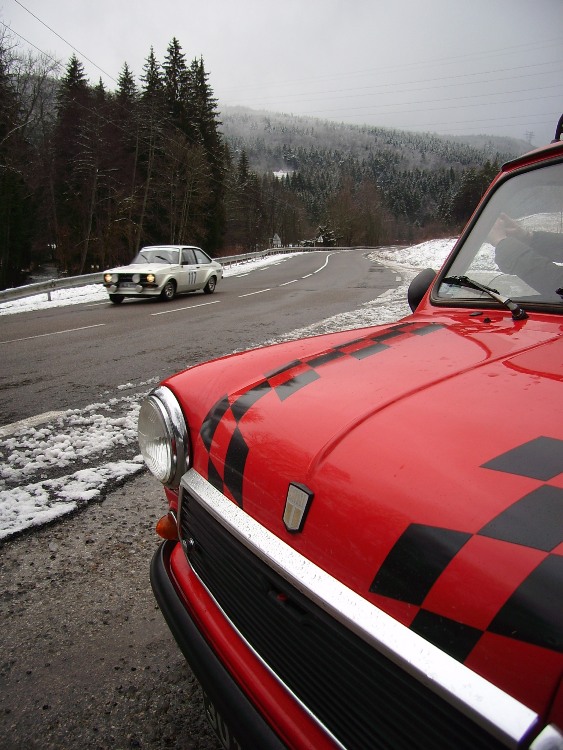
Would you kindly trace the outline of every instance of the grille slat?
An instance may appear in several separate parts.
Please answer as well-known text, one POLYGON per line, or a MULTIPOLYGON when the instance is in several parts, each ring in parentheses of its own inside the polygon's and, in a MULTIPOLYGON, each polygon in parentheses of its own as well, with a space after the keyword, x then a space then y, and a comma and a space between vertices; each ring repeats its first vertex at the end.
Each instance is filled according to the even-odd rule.
POLYGON ((189 562, 234 625, 276 675, 338 740, 343 746, 352 750, 425 747, 430 748, 456 747, 460 750, 481 750, 505 747, 502 743, 343 626, 310 601, 237 540, 196 501, 186 493, 183 498, 180 521, 183 538, 191 538, 196 542, 188 553, 189 562), (280 600, 273 595, 271 591, 280 593, 280 600))

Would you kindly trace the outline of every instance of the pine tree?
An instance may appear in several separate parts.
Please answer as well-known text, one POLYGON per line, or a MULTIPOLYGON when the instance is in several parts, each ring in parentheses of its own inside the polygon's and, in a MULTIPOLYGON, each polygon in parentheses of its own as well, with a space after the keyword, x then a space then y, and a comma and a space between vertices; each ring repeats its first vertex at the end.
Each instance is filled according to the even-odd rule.
POLYGON ((30 262, 29 249, 33 223, 30 218, 33 214, 30 196, 20 165, 24 162, 27 149, 22 137, 20 110, 19 103, 11 81, 9 52, 6 37, 0 37, 0 289, 22 282, 22 268, 30 262))
POLYGON ((104 175, 104 157, 107 153, 106 127, 107 123, 107 95, 101 77, 93 92, 91 109, 85 120, 85 124, 82 136, 82 150, 79 169, 83 179, 84 200, 83 211, 83 236, 81 242, 80 261, 77 271, 81 275, 87 271, 86 265, 89 255, 95 221, 96 209, 100 184, 104 175))
POLYGON ((118 78, 118 87, 116 93, 117 102, 122 106, 125 107, 131 106, 136 101, 137 95, 137 89, 133 75, 126 61, 118 78))
POLYGON ((83 141, 87 120, 91 112, 92 97, 82 64, 74 54, 68 63, 65 74, 61 79, 57 97, 57 119, 54 138, 54 166, 55 174, 54 183, 55 203, 54 203, 57 255, 62 269, 75 271, 80 264, 81 246, 84 239, 84 217, 85 213, 84 194, 89 194, 88 190, 84 190, 84 173, 82 169, 83 141))
POLYGON ((207 215, 206 228, 206 245, 209 252, 214 252, 220 247, 225 229, 226 215, 224 201, 225 193, 226 154, 222 137, 219 130, 220 123, 217 102, 208 80, 209 76, 205 69, 203 58, 194 59, 190 67, 189 86, 188 90, 190 105, 193 112, 192 123, 196 138, 203 147, 205 152, 210 171, 210 198, 206 211, 207 215))
MULTIPOLYGON (((153 185, 155 172, 155 163, 160 155, 167 119, 165 101, 165 90, 163 76, 160 66, 151 47, 149 55, 145 63, 141 80, 144 85, 141 92, 139 112, 139 165, 142 172, 142 180, 140 186, 140 203, 137 221, 137 230, 135 238, 135 250, 138 250, 144 238, 151 235, 151 228, 147 229, 147 224, 156 223, 151 217, 159 211, 154 207, 150 210, 153 203, 150 199, 154 191, 153 185)), ((162 241, 158 236, 154 239, 162 241)))
POLYGON ((118 78, 118 85, 115 96, 110 102, 111 114, 111 133, 109 137, 110 158, 113 166, 111 190, 107 200, 108 214, 102 237, 102 265, 106 266, 126 263, 133 257, 137 249, 136 219, 140 209, 142 190, 142 179, 139 167, 141 148, 142 118, 140 112, 140 96, 132 72, 125 62, 118 78))
POLYGON ((459 226, 463 226, 468 219, 493 178, 499 171, 498 163, 487 160, 481 169, 473 168, 466 170, 455 194, 452 198, 450 213, 450 217, 459 226))
POLYGON ((144 84, 142 95, 143 100, 147 100, 158 101, 163 104, 164 100, 164 83, 160 65, 154 54, 154 50, 151 46, 150 52, 143 68, 143 73, 141 76, 141 80, 144 84))
POLYGON ((163 76, 165 102, 168 113, 174 126, 178 128, 188 137, 192 137, 192 125, 189 96, 189 75, 184 53, 178 40, 174 37, 168 46, 166 56, 163 63, 164 78, 163 76))
POLYGON ((249 161, 245 150, 241 150, 236 172, 236 179, 239 187, 243 189, 247 185, 249 178, 250 172, 249 161))

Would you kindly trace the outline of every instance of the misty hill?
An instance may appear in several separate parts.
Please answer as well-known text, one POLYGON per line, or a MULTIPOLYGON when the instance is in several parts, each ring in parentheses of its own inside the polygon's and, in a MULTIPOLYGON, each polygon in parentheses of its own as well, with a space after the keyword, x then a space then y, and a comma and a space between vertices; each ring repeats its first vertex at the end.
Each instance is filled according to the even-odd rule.
MULTIPOLYGON (((411 238, 426 233, 451 232, 461 228, 502 163, 530 150, 530 144, 515 139, 487 136, 450 138, 430 133, 420 133, 368 126, 349 125, 307 117, 288 115, 239 107, 224 107, 221 113, 221 130, 230 149, 234 164, 240 159, 259 176, 285 175, 285 185, 300 201, 312 221, 334 224, 342 237, 346 233, 340 228, 349 221, 349 215, 368 190, 373 194, 366 200, 372 211, 376 201, 381 203, 379 223, 388 228, 388 236, 411 238), (348 206, 347 216, 341 216, 344 206, 348 206)), ((358 223, 368 223, 364 216, 358 223)))
POLYGON ((352 159, 361 162, 376 156, 380 160, 392 162, 399 170, 459 168, 480 167, 487 161, 501 163, 524 153, 532 148, 528 142, 512 138, 483 135, 477 136, 443 136, 431 133, 420 133, 368 126, 343 124, 314 118, 226 106, 221 109, 221 129, 234 154, 245 151, 251 168, 259 173, 296 170, 302 168, 300 161, 308 151, 324 152, 333 159, 352 159))

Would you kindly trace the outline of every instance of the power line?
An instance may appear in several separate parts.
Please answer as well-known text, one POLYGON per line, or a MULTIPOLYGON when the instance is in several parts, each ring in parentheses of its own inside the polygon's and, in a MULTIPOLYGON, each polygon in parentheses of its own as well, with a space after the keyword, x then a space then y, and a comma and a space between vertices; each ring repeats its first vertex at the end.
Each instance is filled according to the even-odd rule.
MULTIPOLYGON (((294 81, 271 82, 251 87, 237 87, 237 91, 243 91, 255 88, 267 88, 271 91, 272 87, 294 85, 302 82, 325 80, 328 76, 332 81, 336 77, 346 77, 372 74, 373 72, 398 71, 416 67, 417 71, 422 66, 449 63, 454 61, 496 56, 508 53, 521 52, 539 47, 545 49, 556 44, 560 48, 563 38, 559 36, 548 40, 541 40, 503 47, 499 47, 484 53, 469 53, 461 55, 431 58, 411 63, 396 64, 347 72, 335 75, 301 79, 294 81)), ((541 63, 500 68, 471 73, 420 79, 406 82, 381 84, 375 87, 371 86, 310 92, 302 92, 297 96, 320 96, 328 94, 338 94, 346 90, 348 97, 351 91, 359 91, 363 89, 370 89, 376 94, 382 89, 393 87, 396 91, 396 87, 405 85, 414 86, 421 90, 418 85, 435 81, 440 82, 440 86, 452 86, 457 84, 446 84, 445 81, 510 71, 514 72, 547 65, 553 63, 560 63, 560 59, 541 63)), ((112 81, 118 83, 116 79, 108 73, 24 5, 20 0, 14 0, 20 7, 26 11, 77 53, 93 65, 112 81)), ((410 93, 411 88, 397 93, 410 93)), ((38 49, 38 48, 26 39, 25 41, 38 49)), ((499 80, 509 80, 501 78, 499 80)))
MULTIPOLYGON (((452 103, 468 100, 478 100, 462 106, 488 106, 491 104, 486 99, 494 98, 494 105, 513 103, 519 103, 521 99, 500 100, 498 97, 514 94, 529 94, 530 92, 537 93, 551 89, 558 89, 557 92, 549 95, 526 97, 526 101, 535 101, 539 99, 561 99, 558 84, 545 86, 517 89, 509 89, 497 90, 485 93, 473 94, 467 94, 453 97, 430 99, 426 98, 422 99, 409 99, 405 102, 377 103, 377 108, 382 108, 408 106, 419 104, 426 108, 430 104, 446 103, 446 108, 450 108, 452 103)), ((372 104, 361 106, 351 107, 355 110, 364 109, 374 106, 372 104)), ((330 107, 321 111, 340 111, 335 107, 330 107)), ((349 110, 347 105, 344 109, 349 110)))
POLYGON ((411 130, 415 127, 418 131, 422 128, 428 128, 442 126, 448 126, 463 123, 464 127, 456 128, 452 128, 452 130, 463 131, 472 126, 474 130, 480 123, 486 123, 488 128, 497 129, 506 126, 507 120, 516 121, 513 124, 529 127, 531 125, 548 125, 554 123, 560 115, 559 110, 553 112, 529 115, 520 115, 497 117, 493 118, 469 120, 465 119, 452 121, 442 122, 418 123, 414 126, 410 122, 408 126, 397 125, 393 126, 394 128, 411 130), (541 121, 534 119, 540 117, 550 118, 541 121), (528 121, 519 119, 523 117, 528 118, 528 121), (494 125, 496 121, 504 124, 494 125))
MULTIPOLYGON (((543 49, 556 45, 558 53, 563 42, 563 36, 555 39, 522 44, 504 48, 497 48, 485 53, 470 53, 463 55, 440 58, 434 58, 407 63, 401 65, 381 66, 342 73, 311 77, 278 82, 268 82, 251 86, 238 86, 232 90, 241 91, 266 87, 270 89, 277 86, 290 86, 310 81, 312 82, 345 77, 371 75, 375 73, 399 71, 414 67, 417 71, 428 65, 451 63, 460 60, 482 59, 486 56, 497 56, 503 53, 513 51, 520 51, 523 47, 528 49, 539 46, 543 49)), ((503 69, 464 74, 460 77, 468 75, 484 75, 505 70, 515 70, 548 64, 552 62, 560 63, 560 58, 552 61, 523 66, 516 66, 503 69)), ((458 76, 447 76, 430 79, 421 79, 423 83, 429 80, 444 80, 458 76)), ((396 83, 382 84, 382 86, 396 86, 396 83)))
MULTIPOLYGON (((458 87, 461 81, 453 83, 443 83, 448 80, 467 78, 471 76, 490 74, 494 72, 505 72, 511 68, 483 73, 470 73, 457 76, 445 76, 441 78, 423 79, 401 83, 379 84, 375 86, 366 86, 351 88, 299 93, 296 98, 307 98, 309 102, 312 96, 320 98, 326 95, 338 95, 342 98, 350 98, 354 96, 365 96, 386 95, 385 89, 393 89, 391 93, 396 94, 408 94, 416 92, 458 87), (418 84, 430 83, 434 81, 442 82, 435 85, 422 87, 418 84), (415 86, 411 88, 398 90, 397 86, 415 86), (365 93, 358 93, 364 91, 365 93)), ((513 80, 513 76, 506 76, 495 78, 490 78, 485 81, 464 81, 462 85, 473 85, 485 83, 494 83, 513 80)), ((292 96, 288 94, 275 96, 277 100, 290 98, 295 101, 296 97, 295 92, 292 96)), ((536 72, 519 74, 519 79, 532 77, 539 74, 536 72)), ((559 68, 542 73, 542 75, 553 73, 558 73, 563 69, 558 60, 559 68)), ((534 86, 526 90, 533 91, 538 90, 538 87, 534 86)), ((257 98, 255 102, 259 103, 265 99, 257 98)), ((492 92, 493 95, 505 92, 492 92)), ((540 63, 540 65, 552 64, 550 63, 540 63)), ((523 66, 524 70, 530 66, 523 66)), ((558 83, 551 86, 562 85, 558 83)), ((519 70, 518 67, 512 70, 519 70)), ((271 98, 266 95, 266 99, 271 98)))
MULTIPOLYGON (((484 71, 442 76, 398 83, 387 83, 374 86, 358 86, 354 88, 336 89, 295 94, 290 97, 294 102, 306 97, 309 103, 312 97, 317 99, 329 95, 337 95, 341 99, 357 96, 365 97, 384 94, 387 89, 393 88, 393 94, 403 95, 418 92, 455 87, 462 83, 493 83, 511 80, 508 76, 481 81, 468 81, 468 79, 506 72, 529 71, 533 68, 539 69, 535 72, 520 73, 520 79, 537 75, 540 68, 559 62, 555 60, 532 64, 495 68, 484 71), (436 85, 421 87, 421 84, 429 84, 436 81, 436 85), (406 85, 414 88, 400 88, 406 85)), ((472 60, 478 56, 474 53, 468 53, 463 55, 431 58, 413 63, 395 64, 376 68, 369 68, 340 74, 335 77, 363 76, 375 72, 408 70, 415 66, 418 71, 420 67, 448 63, 460 60, 472 60)), ((478 55, 479 59, 505 54, 532 50, 539 47, 545 49, 551 46, 561 44, 562 37, 557 37, 547 40, 542 40, 499 48, 478 55)), ((85 59, 111 80, 118 83, 115 79, 18 0, 14 0, 19 6, 65 43, 76 53, 85 59)), ((485 96, 490 97, 510 93, 524 93, 553 87, 534 87, 509 92, 505 90, 476 95, 448 98, 448 104, 465 99, 474 99, 485 96)), ((419 103, 424 105, 426 110, 436 111, 441 108, 428 108, 426 105, 442 101, 435 99, 424 101, 377 105, 379 109, 383 107, 403 107, 419 103)), ((421 111, 416 109, 406 110, 379 112, 379 116, 402 115, 421 111)), ((3 24, 24 41, 60 66, 60 63, 9 27, 3 24)), ((339 112, 332 107, 321 110, 313 110, 303 116, 319 113, 339 112)), ((261 86, 282 86, 295 85, 295 82, 288 81, 277 84, 264 84, 261 86)), ((318 76, 296 82, 326 80, 327 76, 318 76)), ((484 106, 485 102, 477 102, 473 104, 460 105, 466 108, 470 106, 484 106)), ((271 97, 255 99, 257 106, 262 101, 270 102, 271 97)), ((290 98, 288 94, 276 96, 277 100, 290 98)), ((361 109, 369 109, 370 105, 363 107, 353 107, 356 112, 361 109)), ((365 113, 369 117, 375 117, 377 112, 365 113)), ((347 120, 355 115, 343 115, 347 120)), ((542 74, 557 72, 544 70, 542 74)), ((329 79, 334 80, 335 76, 331 75, 329 79)))
MULTIPOLYGON (((76 53, 93 65, 106 76, 111 80, 118 84, 118 81, 99 66, 87 56, 79 50, 72 44, 64 38, 40 18, 26 7, 18 0, 14 0, 19 6, 37 20, 46 28, 54 34, 72 49, 76 53)), ((35 45, 33 45, 36 49, 35 45)))

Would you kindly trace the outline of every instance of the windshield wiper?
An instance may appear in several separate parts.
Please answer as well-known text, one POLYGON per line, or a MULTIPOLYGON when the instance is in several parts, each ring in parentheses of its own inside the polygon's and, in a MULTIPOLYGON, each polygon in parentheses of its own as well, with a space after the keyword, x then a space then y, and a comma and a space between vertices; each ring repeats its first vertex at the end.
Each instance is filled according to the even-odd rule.
POLYGON ((520 320, 528 318, 526 311, 515 302, 508 297, 501 295, 497 290, 477 282, 466 276, 454 276, 443 279, 443 282, 455 286, 468 288, 484 292, 511 311, 514 320, 520 320))

